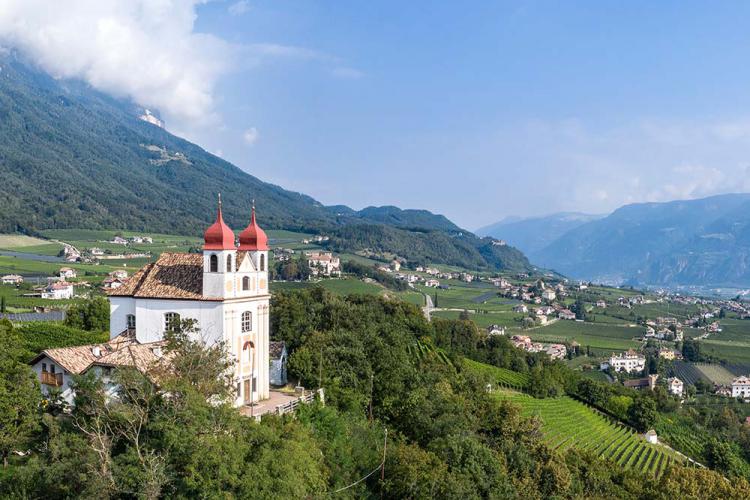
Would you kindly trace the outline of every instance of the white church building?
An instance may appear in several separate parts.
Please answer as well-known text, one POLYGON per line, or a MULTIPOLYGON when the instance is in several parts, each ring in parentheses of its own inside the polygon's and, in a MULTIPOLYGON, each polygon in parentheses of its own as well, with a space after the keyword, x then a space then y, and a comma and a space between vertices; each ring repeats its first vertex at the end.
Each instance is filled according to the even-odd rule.
POLYGON ((194 319, 204 341, 210 344, 223 341, 235 361, 234 376, 237 391, 235 406, 241 406, 269 398, 269 321, 268 238, 256 221, 254 206, 249 224, 240 234, 238 247, 235 242, 235 233, 224 223, 220 199, 217 220, 205 231, 203 253, 166 253, 134 274, 123 286, 108 291, 110 303, 110 342, 95 346, 83 346, 43 351, 32 363, 43 384, 56 386, 65 392, 69 375, 83 373, 95 366, 112 367, 111 358, 125 346, 143 353, 144 358, 158 357, 165 332, 179 320, 194 319))

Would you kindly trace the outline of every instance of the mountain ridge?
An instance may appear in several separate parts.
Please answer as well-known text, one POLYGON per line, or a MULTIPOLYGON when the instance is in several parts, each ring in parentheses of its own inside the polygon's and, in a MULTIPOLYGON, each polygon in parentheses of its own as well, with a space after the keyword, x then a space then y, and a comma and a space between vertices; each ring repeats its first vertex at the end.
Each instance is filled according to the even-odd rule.
MULTIPOLYGON (((499 270, 508 262, 521 269, 530 269, 529 260, 514 248, 488 253, 484 241, 468 232, 463 241, 440 238, 449 248, 445 252, 425 251, 416 242, 426 233, 444 234, 457 227, 444 216, 418 210, 402 210, 395 207, 369 207, 360 213, 349 213, 340 205, 338 214, 309 196, 264 182, 198 146, 140 118, 143 109, 131 103, 110 97, 79 81, 57 80, 24 61, 14 53, 0 54, 0 174, 5 182, 6 196, 0 198, 0 232, 34 234, 45 229, 121 229, 190 235, 200 234, 216 215, 217 193, 222 193, 224 217, 230 227, 241 228, 248 223, 251 199, 257 202, 259 223, 270 229, 287 229, 329 234, 340 242, 345 228, 348 233, 373 233, 367 226, 380 224, 387 228, 388 240, 399 249, 399 256, 408 260, 418 260, 429 254, 439 259, 433 263, 499 270)), ((349 250, 356 251, 363 249, 349 243, 349 250)))

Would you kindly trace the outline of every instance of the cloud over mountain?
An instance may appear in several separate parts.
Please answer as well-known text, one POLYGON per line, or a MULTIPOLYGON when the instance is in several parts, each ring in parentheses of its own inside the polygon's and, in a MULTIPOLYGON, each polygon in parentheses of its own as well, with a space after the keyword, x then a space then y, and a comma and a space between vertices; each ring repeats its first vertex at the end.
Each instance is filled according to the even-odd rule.
POLYGON ((142 105, 157 108, 170 119, 184 120, 209 119, 214 115, 214 88, 218 78, 228 70, 233 47, 218 37, 194 32, 197 0, 79 0, 50 2, 42 0, 0 0, 0 44, 18 49, 42 68, 57 77, 83 79, 99 90, 118 96, 130 98, 142 105))

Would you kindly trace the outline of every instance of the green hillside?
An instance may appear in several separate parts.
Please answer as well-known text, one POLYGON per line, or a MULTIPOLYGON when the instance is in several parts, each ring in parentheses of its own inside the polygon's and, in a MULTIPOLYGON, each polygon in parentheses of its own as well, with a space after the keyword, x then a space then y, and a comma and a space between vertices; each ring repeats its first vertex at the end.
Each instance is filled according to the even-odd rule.
POLYGON ((36 234, 47 229, 72 229, 148 231, 176 235, 199 236, 215 216, 218 192, 223 194, 225 220, 237 230, 247 225, 252 198, 257 202, 259 223, 268 229, 282 229, 338 235, 338 246, 356 252, 370 245, 371 231, 389 236, 378 248, 415 262, 424 260, 476 269, 493 269, 529 267, 523 254, 510 248, 498 253, 486 248, 488 243, 470 234, 454 239, 445 232, 459 229, 445 217, 421 210, 401 210, 395 207, 371 207, 359 213, 327 208, 309 196, 266 183, 197 146, 138 118, 141 111, 135 105, 108 97, 77 81, 57 80, 23 63, 12 53, 0 55, 0 176, 3 180, 4 195, 0 200, 0 233, 36 234), (349 240, 344 246, 340 239, 345 237, 349 240))
POLYGON ((501 390, 497 397, 509 400, 522 407, 522 413, 527 416, 538 416, 541 421, 545 440, 551 448, 563 451, 571 447, 588 451, 601 458, 609 460, 626 469, 633 469, 654 474, 658 477, 670 463, 684 463, 684 459, 675 453, 664 447, 650 444, 629 427, 613 422, 585 405, 566 396, 552 399, 537 399, 524 394, 508 390, 501 390))

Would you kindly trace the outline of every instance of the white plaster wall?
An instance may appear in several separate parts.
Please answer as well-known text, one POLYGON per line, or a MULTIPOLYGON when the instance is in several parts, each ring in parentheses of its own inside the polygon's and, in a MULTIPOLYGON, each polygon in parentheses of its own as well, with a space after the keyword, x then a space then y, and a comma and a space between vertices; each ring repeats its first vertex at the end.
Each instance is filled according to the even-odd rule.
POLYGON ((68 372, 64 371, 62 367, 52 360, 45 356, 45 357, 33 365, 32 368, 36 374, 37 380, 40 381, 41 393, 46 396, 50 387, 44 384, 41 384, 42 363, 46 363, 48 371, 50 371, 50 366, 54 364, 56 373, 63 372, 63 385, 58 388, 61 392, 62 396, 68 404, 72 405, 75 395, 69 385, 71 378, 70 374, 68 372))
POLYGON ((173 312, 179 313, 181 319, 193 319, 197 320, 202 339, 210 345, 223 338, 223 325, 222 302, 216 301, 173 300, 136 298, 135 303, 136 325, 136 336, 139 342, 144 343, 157 341, 163 338, 165 324, 164 313, 173 312))
MULTIPOLYGON (((135 300, 131 297, 118 297, 114 296, 109 298, 110 302, 110 339, 113 338, 123 332, 127 327, 127 314, 135 314, 135 300)), ((136 317, 136 328, 138 325, 136 317)))

